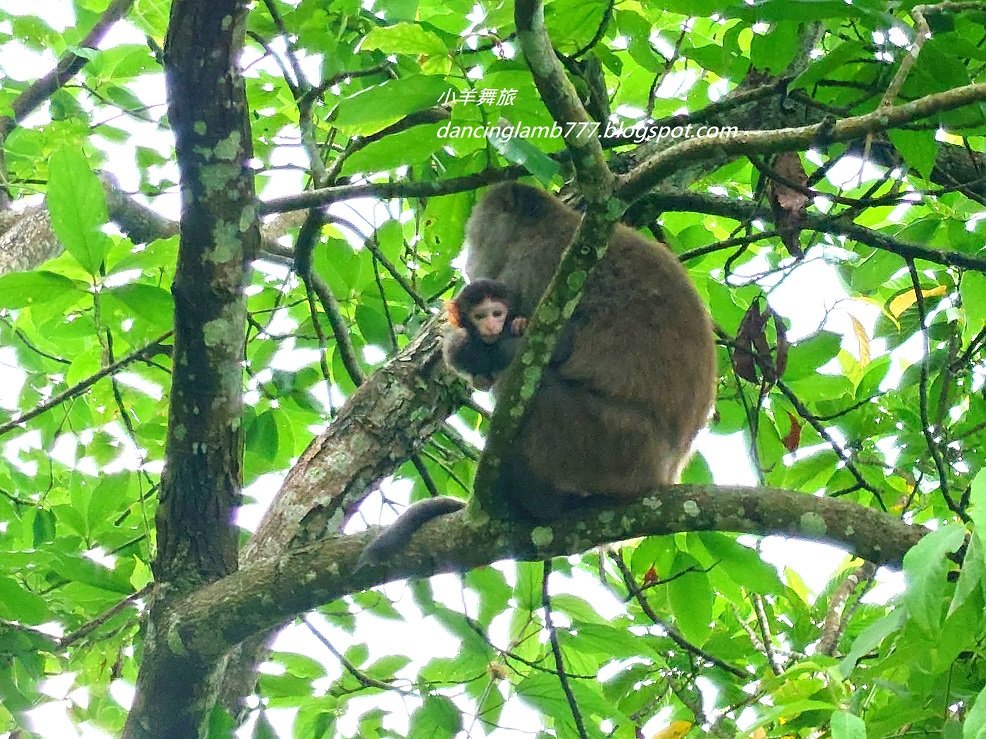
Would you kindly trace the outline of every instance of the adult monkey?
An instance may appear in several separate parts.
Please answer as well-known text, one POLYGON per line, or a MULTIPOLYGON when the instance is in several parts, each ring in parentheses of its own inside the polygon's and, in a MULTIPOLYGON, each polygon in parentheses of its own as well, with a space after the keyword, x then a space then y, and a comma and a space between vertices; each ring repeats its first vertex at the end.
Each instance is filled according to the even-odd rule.
MULTIPOLYGON (((626 226, 616 225, 606 253, 587 279, 578 308, 564 327, 539 388, 530 401, 513 449, 503 461, 492 495, 510 501, 512 510, 534 521, 548 521, 575 507, 640 498, 657 485, 675 482, 688 457, 693 440, 706 421, 714 398, 715 356, 713 337, 708 313, 676 257, 664 245, 644 238, 626 226)), ((465 271, 470 280, 484 278, 504 283, 514 292, 516 313, 531 316, 582 216, 545 191, 517 183, 506 183, 492 187, 473 210, 468 223, 465 271)), ((404 548, 411 535, 427 520, 457 507, 444 498, 418 503, 369 545, 360 560, 363 564, 381 561, 404 548)))

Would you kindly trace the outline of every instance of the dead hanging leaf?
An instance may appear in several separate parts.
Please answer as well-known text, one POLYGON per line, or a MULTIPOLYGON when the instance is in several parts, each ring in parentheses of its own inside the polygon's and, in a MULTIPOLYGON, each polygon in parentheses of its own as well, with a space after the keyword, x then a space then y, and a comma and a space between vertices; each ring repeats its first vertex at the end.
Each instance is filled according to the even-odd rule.
POLYGON ((506 679, 509 675, 508 671, 505 665, 495 662, 490 662, 487 666, 488 674, 491 680, 495 682, 506 679))
POLYGON ((782 319, 767 305, 761 312, 760 301, 756 300, 747 311, 740 325, 736 339, 733 357, 734 371, 742 378, 753 383, 758 383, 760 374, 766 382, 773 383, 782 376, 786 368, 789 346, 786 336, 786 332, 782 319), (766 329, 769 322, 773 323, 776 342, 772 351, 766 329))
POLYGON ((868 365, 871 359, 870 339, 865 329, 860 321, 853 316, 850 316, 854 333, 858 342, 859 354, 859 363, 863 366, 868 365))
MULTIPOLYGON (((771 179, 768 190, 769 200, 773 213, 775 226, 783 243, 791 255, 799 259, 805 256, 799 240, 805 221, 809 196, 800 189, 796 189, 784 183, 771 179)), ((773 171, 785 181, 807 189, 808 178, 799 155, 795 152, 785 152, 776 156, 771 164, 773 171)))
POLYGON ((788 452, 793 452, 798 449, 799 445, 803 426, 795 415, 788 412, 788 416, 790 421, 790 429, 788 433, 782 440, 783 445, 788 452))
POLYGON ((780 316, 776 313, 771 311, 777 340, 774 367, 775 365, 776 379, 780 378, 786 370, 789 351, 789 343, 786 336, 786 328, 780 316))

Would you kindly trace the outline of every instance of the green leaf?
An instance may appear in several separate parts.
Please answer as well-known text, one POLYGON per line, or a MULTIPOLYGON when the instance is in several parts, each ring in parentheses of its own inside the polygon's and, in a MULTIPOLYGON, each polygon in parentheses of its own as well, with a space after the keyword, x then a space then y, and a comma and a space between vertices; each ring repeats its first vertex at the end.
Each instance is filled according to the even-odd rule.
POLYGON ((881 384, 886 377, 891 367, 891 359, 889 355, 883 355, 874 360, 868 365, 866 370, 859 382, 856 389, 856 397, 860 400, 870 397, 878 391, 881 384))
POLYGON ((781 74, 793 60, 800 50, 798 34, 798 24, 793 22, 782 22, 777 24, 765 33, 761 34, 755 34, 751 42, 750 57, 752 65, 758 69, 767 71, 772 74, 781 74))
POLYGON ((275 458, 278 446, 278 438, 277 425, 274 418, 274 414, 270 411, 265 411, 254 418, 253 422, 249 424, 246 434, 246 448, 250 454, 256 454, 269 461, 275 458))
POLYGON ((832 713, 830 721, 830 726, 832 733, 832 739, 866 739, 867 736, 865 724, 862 719, 855 715, 846 711, 836 711, 832 713))
POLYGON ((560 165, 531 143, 515 136, 505 136, 493 133, 489 136, 490 140, 495 149, 507 160, 525 167, 530 172, 534 175, 545 185, 549 184, 554 177, 560 170, 560 165))
POLYGON ((318 705, 302 707, 298 712, 293 725, 293 738, 298 739, 332 739, 337 736, 335 729, 336 716, 331 707, 325 707, 324 703, 330 699, 326 696, 318 699, 318 705))
POLYGON ((416 23, 401 22, 387 27, 379 26, 372 29, 364 39, 361 46, 362 50, 379 50, 388 54, 443 55, 449 52, 444 42, 434 33, 426 30, 416 23))
POLYGON ((801 700, 790 703, 785 703, 770 709, 763 713, 760 717, 752 726, 746 727, 746 731, 752 731, 760 727, 765 726, 782 719, 791 719, 807 712, 829 711, 832 707, 831 703, 818 700, 801 700))
POLYGON ((272 724, 265 710, 261 710, 258 718, 254 726, 252 735, 253 739, 278 739, 279 735, 272 724))
POLYGON ((388 81, 361 91, 339 103, 335 124, 346 133, 365 136, 375 133, 400 120, 410 113, 437 105, 440 99, 449 89, 449 83, 441 76, 416 75, 388 81))
MULTIPOLYGON (((529 704, 556 720, 571 720, 571 708, 559 681, 556 675, 538 672, 533 672, 516 686, 517 695, 529 704)), ((613 715, 613 706, 606 701, 596 687, 582 680, 571 680, 570 685, 580 709, 586 714, 613 715)))
POLYGON ((669 601, 675 617, 675 622, 686 639, 699 646, 705 642, 711 632, 714 597, 707 574, 701 570, 698 562, 688 554, 678 553, 673 568, 673 574, 680 573, 691 567, 696 569, 677 577, 667 584, 669 601))
POLYGON ((620 628, 602 624, 590 623, 576 623, 575 627, 578 633, 577 639, 579 648, 597 655, 617 659, 631 659, 639 657, 642 651, 641 637, 624 628, 620 628))
POLYGON ((958 550, 965 538, 965 527, 955 524, 951 524, 929 533, 907 552, 903 561, 903 567, 909 585, 903 596, 910 618, 923 630, 933 635, 939 632, 944 614, 944 596, 947 585, 946 575, 951 566, 948 556, 958 550))
POLYGON ((900 152, 906 163, 927 179, 930 175, 935 163, 939 147, 934 130, 920 131, 898 130, 889 130, 888 135, 895 148, 900 152))
POLYGON ((173 326, 174 306, 171 291, 154 285, 139 283, 131 283, 112 288, 106 291, 108 295, 118 300, 128 308, 132 317, 139 318, 143 320, 156 331, 165 331, 173 326))
POLYGON ((888 251, 877 250, 860 263, 855 264, 849 271, 849 280, 851 288, 864 294, 870 294, 884 287, 892 275, 903 267, 903 261, 899 256, 888 251))
POLYGON ((951 602, 946 615, 950 616, 963 605, 973 593, 981 592, 986 578, 986 562, 984 562, 984 548, 981 542, 981 536, 976 531, 970 536, 968 548, 963 560, 959 576, 951 602))
POLYGON ((99 230, 109 221, 103 188, 82 152, 77 148, 64 147, 55 153, 50 160, 47 202, 53 229, 67 251, 92 275, 97 275, 111 241, 99 230))
POLYGON ((978 695, 972 705, 966 717, 963 727, 962 739, 986 739, 986 687, 978 695))
POLYGON ((965 315, 965 321, 963 327, 963 343, 968 346, 973 339, 983 328, 986 323, 986 275, 970 271, 963 273, 960 289, 965 315))
POLYGON ((54 540, 56 531, 56 516, 50 510, 44 509, 37 509, 32 523, 33 545, 36 549, 43 544, 54 540))
POLYGON ((790 350, 785 378, 789 380, 799 379, 816 373, 818 369, 836 356, 841 347, 842 337, 838 334, 822 331, 797 343, 790 350))
POLYGON ((97 533, 113 526, 113 520, 118 512, 122 511, 127 505, 127 494, 129 486, 129 475, 125 474, 103 475, 95 487, 88 496, 85 511, 87 531, 97 533))
MULTIPOLYGON (((0 308, 18 309, 44 303, 59 297, 65 292, 77 290, 77 283, 62 275, 46 271, 36 271, 32 272, 19 272, 0 276, 0 308)), ((79 289, 80 298, 84 293, 79 289)))
POLYGON ((541 563, 519 562, 517 566, 517 576, 514 591, 514 596, 519 607, 528 611, 533 611, 541 606, 541 587, 543 572, 543 567, 541 563))
POLYGON ((111 592, 130 596, 132 588, 127 578, 114 571, 93 562, 81 556, 74 555, 59 555, 52 569, 61 577, 67 580, 80 583, 111 592))
POLYGON ((904 615, 902 609, 897 609, 869 625, 854 641, 852 647, 843 661, 839 664, 838 669, 843 678, 848 678, 860 659, 875 649, 890 635, 899 631, 904 621, 904 615))
POLYGON ((604 19, 609 8, 608 0, 556 0, 545 7, 545 20, 554 46, 566 52, 574 52, 590 41, 604 19))
POLYGON ((792 81, 789 86, 789 90, 806 89, 812 87, 820 81, 829 77, 834 71, 843 67, 852 60, 860 58, 868 58, 869 53, 863 41, 851 40, 841 44, 811 64, 792 81))
POLYGON ((453 737, 463 729, 462 714, 453 702, 448 697, 437 695, 428 695, 420 708, 415 711, 411 718, 409 731, 408 735, 409 739, 440 739, 444 737, 453 737))
POLYGON ((347 159, 343 168, 343 174, 350 174, 360 172, 376 172, 393 169, 404 165, 424 162, 446 144, 439 134, 439 130, 446 124, 435 123, 426 125, 415 126, 407 130, 384 137, 357 151, 347 159))
POLYGON ((977 472, 971 483, 970 502, 970 516, 973 522, 975 530, 986 536, 986 469, 982 469, 977 472))
POLYGON ((15 579, 8 577, 0 577, 0 617, 9 621, 15 621, 26 624, 39 624, 49 619, 49 610, 44 599, 20 585, 15 579))
POLYGON ((763 594, 784 592, 784 587, 774 567, 764 562, 756 551, 723 534, 706 532, 698 536, 711 556, 720 562, 718 566, 736 583, 754 593, 763 594))
POLYGON ((493 617, 507 609, 512 590, 508 584, 502 572, 494 566, 487 566, 474 569, 465 574, 465 584, 479 596, 479 609, 476 620, 481 624, 489 624, 493 617))

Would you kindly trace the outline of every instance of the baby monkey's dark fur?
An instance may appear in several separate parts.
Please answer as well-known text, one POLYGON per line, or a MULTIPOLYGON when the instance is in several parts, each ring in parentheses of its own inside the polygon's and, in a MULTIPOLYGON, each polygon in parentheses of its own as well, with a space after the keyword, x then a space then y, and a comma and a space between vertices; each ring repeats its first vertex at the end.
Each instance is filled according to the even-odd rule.
MULTIPOLYGON (((713 336, 707 312, 678 259, 664 246, 619 224, 611 236, 608 250, 588 279, 578 308, 565 326, 538 391, 531 400, 512 451, 501 462, 501 472, 492 493, 496 515, 524 516, 533 521, 549 521, 576 506, 638 499, 658 485, 675 482, 689 455, 693 439, 706 422, 714 397, 716 371, 713 336)), ((582 216, 542 190, 513 182, 492 186, 474 209, 467 226, 468 251, 464 270, 471 280, 486 278, 505 284, 514 294, 513 310, 520 315, 530 315, 548 284, 582 216)), ((375 562, 401 550, 423 518, 415 513, 413 530, 398 531, 375 562)), ((400 518, 391 529, 402 527, 400 518)))

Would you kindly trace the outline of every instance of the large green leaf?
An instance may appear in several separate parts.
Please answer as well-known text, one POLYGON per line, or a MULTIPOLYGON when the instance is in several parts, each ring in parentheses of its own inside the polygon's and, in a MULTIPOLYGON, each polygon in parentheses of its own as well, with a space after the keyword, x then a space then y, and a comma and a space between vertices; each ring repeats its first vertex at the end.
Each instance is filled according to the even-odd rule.
POLYGON ((933 635, 939 630, 945 612, 943 599, 947 588, 946 574, 950 567, 949 555, 957 551, 962 544, 965 536, 965 528, 954 524, 944 526, 922 538, 904 557, 904 571, 908 579, 908 587, 903 598, 909 615, 919 627, 933 635))
POLYGON ((101 230, 109 219, 102 185, 93 172, 85 156, 76 148, 65 147, 56 152, 50 160, 47 206, 51 215, 52 227, 67 251, 92 275, 96 275, 110 246, 110 240, 101 230))
POLYGON ((366 136, 373 134, 400 120, 410 113, 437 105, 442 97, 451 88, 443 76, 416 75, 387 81, 344 99, 340 102, 334 122, 339 128, 348 133, 366 136))
POLYGON ((86 294, 74 281, 62 275, 46 271, 15 273, 0 276, 0 308, 22 308, 51 301, 64 296, 67 292, 78 291, 80 298, 86 294))

